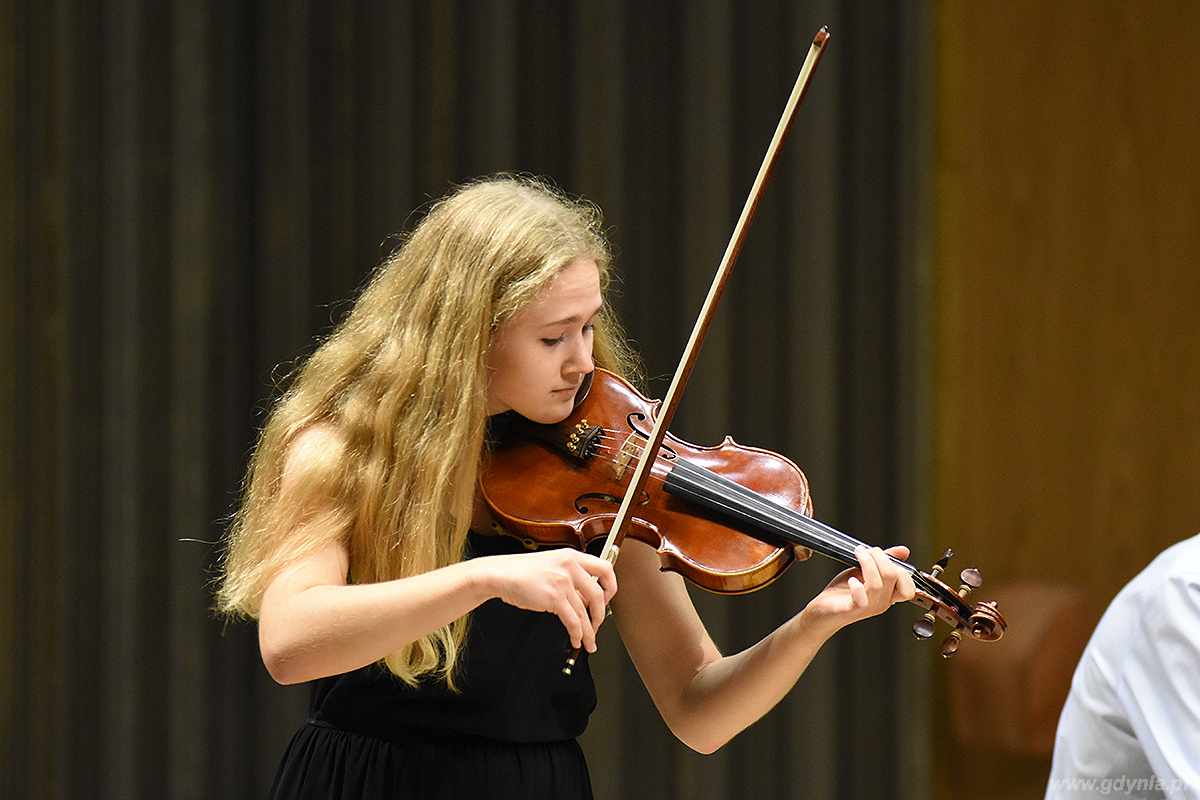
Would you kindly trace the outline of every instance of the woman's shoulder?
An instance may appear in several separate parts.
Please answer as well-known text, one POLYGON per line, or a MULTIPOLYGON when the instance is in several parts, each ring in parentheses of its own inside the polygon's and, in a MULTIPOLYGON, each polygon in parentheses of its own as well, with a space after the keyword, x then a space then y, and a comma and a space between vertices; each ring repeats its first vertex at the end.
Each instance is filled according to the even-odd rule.
POLYGON ((286 445, 284 463, 285 471, 301 468, 306 465, 339 458, 344 455, 347 443, 343 432, 331 422, 318 422, 305 427, 295 434, 286 445))
POLYGON ((334 424, 322 422, 307 426, 297 433, 285 446, 282 459, 282 471, 280 477, 280 489, 285 495, 291 490, 297 490, 301 497, 325 496, 343 483, 347 473, 347 441, 343 432, 334 424))

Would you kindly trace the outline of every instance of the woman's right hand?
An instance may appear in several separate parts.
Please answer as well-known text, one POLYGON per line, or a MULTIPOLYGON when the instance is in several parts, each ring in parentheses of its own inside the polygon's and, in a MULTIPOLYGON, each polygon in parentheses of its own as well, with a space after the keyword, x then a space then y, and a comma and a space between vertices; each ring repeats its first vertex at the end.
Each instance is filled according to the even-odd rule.
POLYGON ((560 619, 570 638, 572 646, 595 653, 597 631, 604 620, 608 603, 616 592, 617 583, 613 566, 606 560, 569 548, 557 548, 528 553, 479 557, 467 562, 474 570, 484 592, 516 607, 533 611, 553 613, 560 619))

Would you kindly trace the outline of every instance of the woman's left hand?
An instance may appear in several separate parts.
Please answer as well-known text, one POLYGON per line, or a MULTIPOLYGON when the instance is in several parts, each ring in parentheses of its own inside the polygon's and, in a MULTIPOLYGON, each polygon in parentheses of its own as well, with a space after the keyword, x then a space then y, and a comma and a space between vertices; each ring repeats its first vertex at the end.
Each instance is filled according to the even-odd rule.
POLYGON ((815 628, 823 630, 829 635, 841 628, 856 621, 880 614, 894 604, 911 600, 916 593, 911 575, 892 559, 905 560, 910 553, 906 546, 897 546, 884 550, 860 546, 855 551, 860 566, 842 571, 806 607, 802 613, 815 628))

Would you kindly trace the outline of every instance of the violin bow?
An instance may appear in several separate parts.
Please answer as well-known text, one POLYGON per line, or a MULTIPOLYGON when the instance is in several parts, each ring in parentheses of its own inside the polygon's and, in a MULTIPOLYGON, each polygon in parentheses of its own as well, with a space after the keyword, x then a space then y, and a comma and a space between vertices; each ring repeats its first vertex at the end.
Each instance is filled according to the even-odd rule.
POLYGON ((615 564, 621 544, 629 525, 634 498, 643 494, 650 472, 650 467, 659 451, 678 403, 681 392, 691 374, 697 355, 755 213, 763 191, 774 169, 780 151, 806 93, 813 73, 819 62, 830 34, 823 26, 814 38, 739 218, 665 397, 605 542, 600 556, 615 564))

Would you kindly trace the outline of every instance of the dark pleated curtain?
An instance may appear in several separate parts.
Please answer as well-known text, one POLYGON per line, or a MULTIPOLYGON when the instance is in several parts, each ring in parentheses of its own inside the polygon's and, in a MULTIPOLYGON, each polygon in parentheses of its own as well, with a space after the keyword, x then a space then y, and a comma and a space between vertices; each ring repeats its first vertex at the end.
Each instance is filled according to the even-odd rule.
MULTIPOLYGON (((0 771, 8 798, 262 798, 288 737, 305 716, 305 689, 274 686, 258 661, 254 626, 213 619, 209 583, 245 460, 275 384, 345 310, 347 301, 417 208, 457 181, 506 169, 543 175, 604 208, 623 277, 616 303, 647 362, 651 395, 663 393, 812 37, 823 24, 834 34, 737 266, 673 428, 688 440, 714 445, 724 435, 786 453, 808 472, 819 517, 871 543, 909 542, 925 558, 925 230, 929 10, 922 4, 887 3, 867 11, 832 2, 454 2, 333 4, 20 0, 0 10, 0 67, 3 71, 0 313, 0 437, 6 457, 0 477, 0 771)), ((914 609, 899 609, 838 634, 781 706, 713 757, 690 753, 666 732, 610 627, 594 662, 602 703, 584 741, 601 798, 920 797, 933 748, 929 650, 907 640, 914 609)), ((799 608, 838 568, 819 556, 756 594, 726 599, 696 592, 696 602, 725 652, 744 648, 799 608)))

